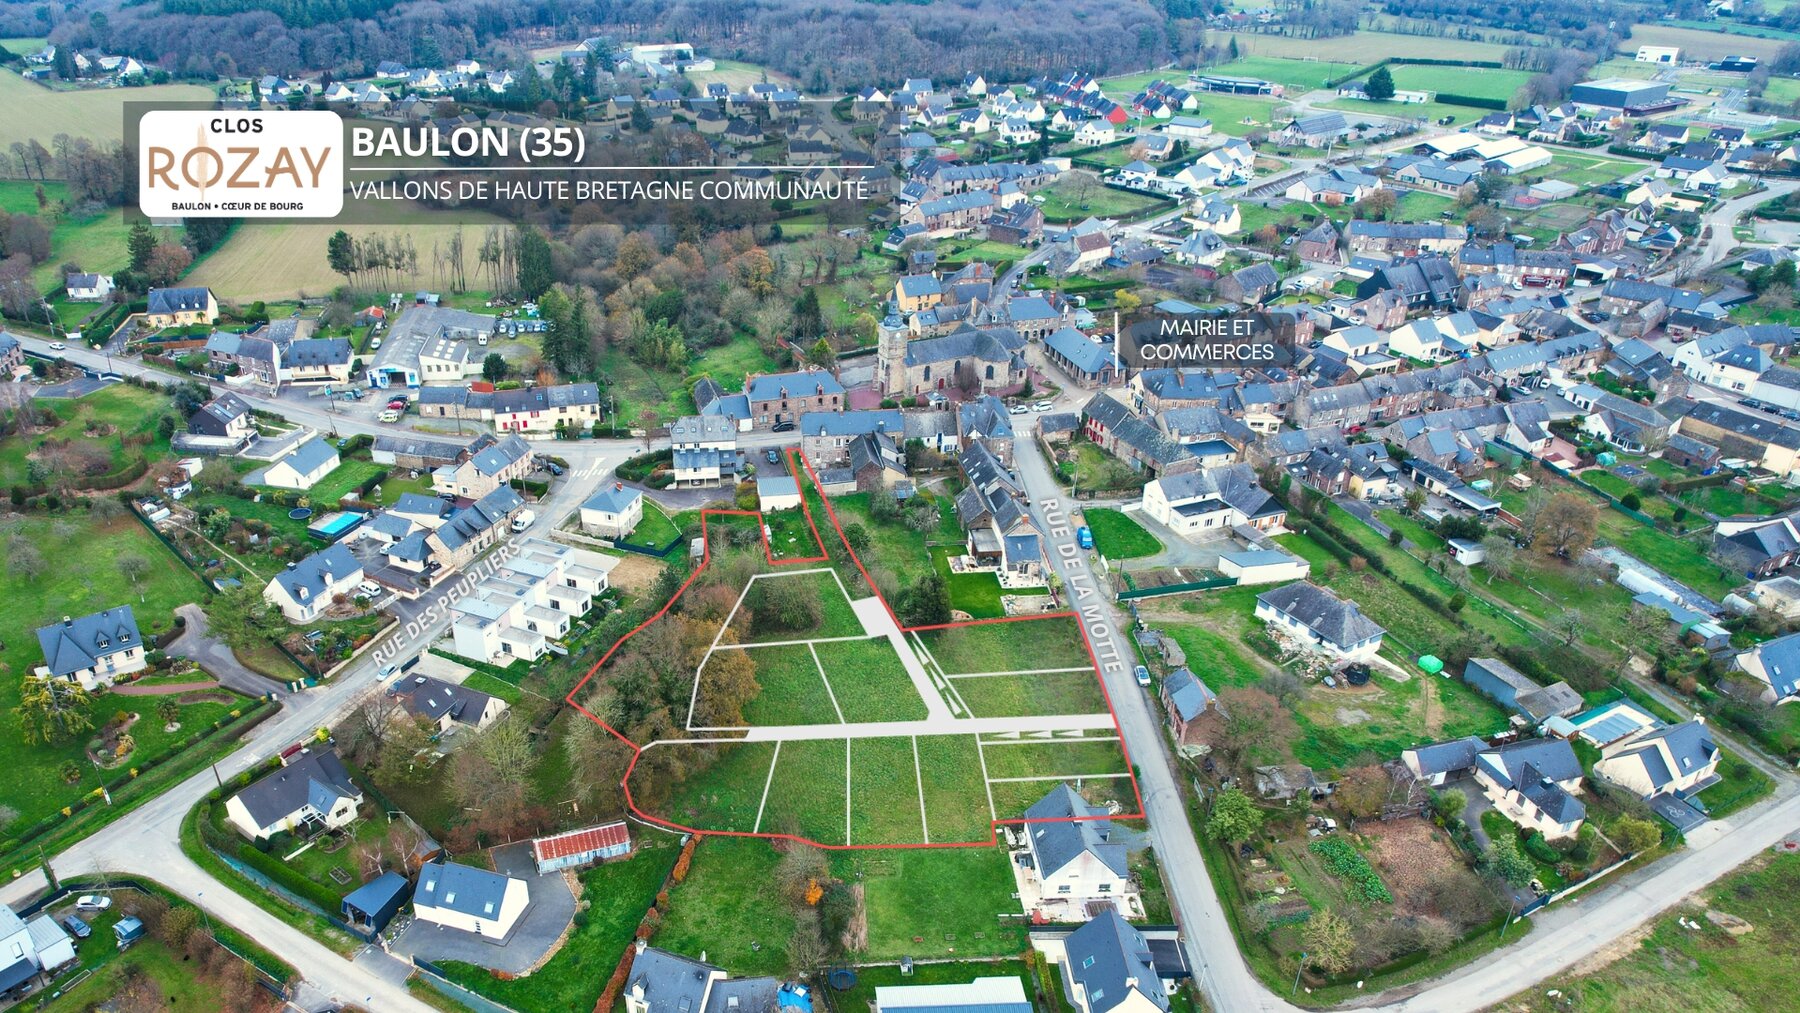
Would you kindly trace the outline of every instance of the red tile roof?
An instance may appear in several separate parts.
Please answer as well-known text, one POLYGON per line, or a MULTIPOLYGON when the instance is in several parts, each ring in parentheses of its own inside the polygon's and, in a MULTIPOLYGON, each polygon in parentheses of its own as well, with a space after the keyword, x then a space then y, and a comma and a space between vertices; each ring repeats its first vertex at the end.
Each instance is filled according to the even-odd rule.
POLYGON ((626 823, 620 821, 614 823, 572 831, 544 838, 534 839, 533 844, 534 856, 537 861, 551 860, 586 853, 605 848, 629 843, 629 831, 626 823))

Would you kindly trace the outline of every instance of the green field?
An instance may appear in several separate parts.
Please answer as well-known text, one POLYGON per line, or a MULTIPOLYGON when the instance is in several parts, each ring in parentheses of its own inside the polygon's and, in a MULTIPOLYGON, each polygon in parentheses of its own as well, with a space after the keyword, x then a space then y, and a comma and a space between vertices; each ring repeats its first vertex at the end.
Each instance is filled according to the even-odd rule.
POLYGON ((1417 65, 1399 65, 1389 68, 1397 89, 1444 93, 1505 102, 1533 76, 1529 72, 1498 69, 1417 65))
POLYGON ((1325 81, 1339 79, 1359 69, 1360 64, 1329 62, 1323 59, 1308 60, 1263 56, 1248 56, 1208 69, 1213 72, 1235 76, 1257 78, 1284 85, 1292 97, 1307 91, 1325 87, 1325 81))
POLYGON ((921 958, 1007 956, 1022 952, 1027 944, 1017 901, 1012 897, 1016 887, 1005 849, 995 847, 921 850, 895 849, 834 855, 834 868, 842 879, 864 883, 868 931, 867 959, 892 961, 906 955, 921 958))
POLYGON ((931 550, 933 564, 948 587, 952 609, 966 614, 973 619, 992 619, 1004 617, 1007 613, 1002 599, 1005 594, 1043 594, 1046 589, 1040 587, 1009 590, 1001 588, 997 575, 990 571, 954 573, 949 563, 950 558, 964 554, 964 547, 960 545, 938 546, 931 550))
MULTIPOLYGON (((767 840, 708 836, 696 849, 688 877, 671 891, 669 911, 651 939, 656 946, 697 958, 703 951, 716 966, 729 967, 733 975, 786 974, 787 948, 795 921, 792 909, 770 891, 781 856, 767 840)), ((597 986, 604 978, 597 970, 593 975, 597 986)))
POLYGON ((921 802, 920 785, 910 737, 852 739, 850 743, 850 779, 851 821, 849 842, 854 843, 908 843, 924 841, 924 813, 921 802))
POLYGON ((826 642, 812 645, 846 721, 852 723, 907 720, 921 720, 927 716, 927 710, 897 654, 885 639, 826 642))
POLYGON ((1156 206, 1169 203, 1145 194, 1117 189, 1094 182, 1082 183, 1080 174, 1070 174, 1034 193, 1034 197, 1043 196, 1042 208, 1047 221, 1059 223, 1074 222, 1090 217, 1118 218, 1141 212, 1156 206))
MULTIPOLYGON (((80 215, 54 213, 54 203, 48 218, 51 236, 51 256, 32 270, 32 283, 42 292, 60 291, 63 280, 61 265, 73 262, 90 272, 113 273, 129 266, 129 255, 125 244, 129 229, 118 209, 102 210, 80 215)), ((0 186, 15 191, 22 189, 28 195, 32 195, 36 184, 25 184, 21 181, 8 181, 0 186)), ((61 188, 63 184, 51 183, 45 187, 54 200, 59 200, 53 188, 61 188)), ((26 213, 37 214, 34 195, 29 197, 31 203, 26 213)), ((8 75, 0 71, 0 80, 8 75)))
POLYGON ((967 705, 970 715, 977 718, 1070 714, 1098 714, 1107 712, 1106 700, 1094 671, 1089 669, 1081 671, 1016 675, 964 677, 951 680, 954 691, 967 705))
POLYGON ((1107 508, 1090 507, 1083 510, 1083 518, 1093 534, 1096 550, 1111 560, 1135 559, 1155 555, 1165 550, 1163 544, 1132 517, 1124 512, 1107 508))
POLYGON ((1578 186, 1592 186, 1611 182, 1637 172, 1645 171, 1648 167, 1641 163, 1557 151, 1553 157, 1551 167, 1545 170, 1536 170, 1548 178, 1558 179, 1578 186))
POLYGON ((917 737, 918 760, 928 815, 928 839, 933 842, 964 842, 985 841, 991 838, 991 817, 979 749, 974 736, 935 735, 917 737))
POLYGON ((671 788, 669 799, 659 812, 674 822, 699 829, 746 833, 754 832, 763 791, 775 753, 775 742, 728 742, 717 744, 687 744, 655 747, 659 749, 678 749, 695 753, 703 769, 700 774, 686 778, 671 788))
POLYGON ((762 833, 790 834, 825 844, 846 843, 846 823, 847 739, 788 741, 781 744, 759 829, 762 833))
POLYGON ((1200 108, 1191 114, 1211 119, 1216 133, 1242 138, 1257 129, 1267 130, 1280 119, 1289 107, 1284 103, 1274 99, 1207 93, 1198 94, 1200 108))
POLYGON ((1093 662, 1078 624, 1071 616, 987 623, 918 632, 917 636, 946 675, 992 672, 1019 672, 1082 667, 1092 668, 1093 662))
POLYGON ((137 459, 168 456, 168 443, 155 434, 159 416, 172 410, 172 401, 163 395, 126 384, 114 384, 76 400, 46 399, 35 402, 40 408, 48 408, 62 421, 49 431, 0 438, 0 487, 32 483, 34 461, 42 473, 41 481, 53 486, 59 478, 118 473, 137 459), (97 449, 90 462, 85 457, 97 449))
POLYGON ((802 572, 776 572, 759 576, 750 586, 741 607, 752 614, 752 634, 745 642, 762 642, 862 636, 863 629, 834 573, 827 569, 802 572), (802 584, 816 594, 821 606, 821 618, 816 627, 797 631, 778 628, 756 618, 768 588, 776 581, 802 584))
POLYGON ((1411 35, 1369 31, 1357 31, 1348 36, 1337 36, 1308 39, 1282 35, 1220 32, 1209 37, 1209 44, 1218 47, 1227 46, 1227 40, 1236 40, 1240 53, 1257 56, 1272 56, 1302 59, 1349 61, 1362 66, 1393 57, 1463 60, 1501 61, 1509 45, 1425 35, 1411 35))
POLYGON ((764 352, 753 337, 745 333, 722 345, 697 351, 691 361, 680 371, 646 369, 633 359, 619 346, 610 346, 598 356, 597 371, 611 380, 610 390, 618 397, 617 418, 630 421, 645 409, 656 411, 663 420, 692 413, 695 409, 691 393, 693 382, 703 376, 712 376, 727 392, 741 392, 746 374, 776 371, 779 364, 764 352))
POLYGON ((0 107, 10 111, 0 122, 0 149, 10 150, 13 143, 35 139, 49 149, 56 134, 65 134, 98 142, 123 141, 124 102, 213 102, 215 93, 200 85, 174 84, 124 88, 51 89, 26 80, 11 70, 0 70, 0 107))
POLYGON ((1047 742, 1028 740, 989 740, 984 743, 983 749, 988 775, 997 779, 1056 775, 1069 778, 1129 773, 1118 739, 1071 740, 1047 742))
MULTIPOLYGON (((761 691, 744 706, 744 719, 750 726, 763 726, 838 723, 839 719, 819 670, 807 645, 780 645, 750 649, 748 654, 755 664, 755 677, 761 691)), ((701 668, 698 695, 702 714, 711 689, 708 680, 709 663, 701 668)))

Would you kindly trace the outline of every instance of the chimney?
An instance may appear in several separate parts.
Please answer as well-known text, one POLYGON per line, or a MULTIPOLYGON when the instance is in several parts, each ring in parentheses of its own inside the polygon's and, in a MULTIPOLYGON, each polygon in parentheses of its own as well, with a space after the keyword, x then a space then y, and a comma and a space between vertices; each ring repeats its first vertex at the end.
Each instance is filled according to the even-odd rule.
POLYGON ((615 482, 615 491, 622 491, 623 487, 622 482, 615 482))
POLYGON ((72 618, 66 614, 63 618, 63 626, 68 627, 72 625, 72 618))
POLYGON ((636 953, 641 954, 645 951, 647 944, 647 940, 643 938, 638 938, 635 943, 635 947, 636 953))

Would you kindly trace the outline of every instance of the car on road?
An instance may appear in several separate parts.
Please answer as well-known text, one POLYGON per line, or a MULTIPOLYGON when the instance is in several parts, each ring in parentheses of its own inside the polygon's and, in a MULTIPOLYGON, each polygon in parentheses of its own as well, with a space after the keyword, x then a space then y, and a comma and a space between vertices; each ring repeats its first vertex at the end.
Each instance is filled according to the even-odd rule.
POLYGON ((1013 415, 1020 415, 1027 414, 1030 410, 1029 406, 1022 404, 1015 404, 1009 407, 1009 413, 1013 415))
POLYGON ((1040 401, 1032 405, 1032 410, 1036 412, 1047 412, 1052 410, 1053 406, 1052 402, 1046 400, 1040 401))
POLYGON ((371 350, 378 350, 382 347, 383 339, 377 335, 371 342, 370 346, 371 350))
POLYGON ((778 433, 784 433, 793 431, 797 428, 797 424, 792 421, 783 421, 777 423, 772 427, 772 431, 778 433))
POLYGON ((66 349, 66 345, 62 342, 59 341, 55 342, 51 342, 48 347, 55 351, 62 351, 66 349))
POLYGON ((78 896, 75 907, 79 911, 106 911, 112 906, 112 900, 109 896, 92 894, 78 896))
POLYGON ((377 420, 384 423, 391 423, 398 422, 401 416, 399 411, 394 409, 387 409, 380 413, 377 420))
POLYGON ((565 474, 565 469, 561 466, 553 462, 546 464, 547 470, 554 476, 560 477, 565 474))
POLYGON ((399 670, 398 666, 392 663, 381 666, 378 672, 378 681, 385 681, 398 674, 399 670))
POLYGON ((1092 550, 1095 546, 1094 539, 1090 527, 1083 525, 1077 529, 1077 541, 1080 548, 1088 550, 1092 550))
POLYGON ((79 940, 84 940, 90 937, 92 933, 92 927, 85 921, 74 915, 67 915, 61 921, 62 926, 74 937, 79 940))
POLYGON ((1151 684, 1151 679, 1149 671, 1146 666, 1140 664, 1134 667, 1134 675, 1138 684, 1143 687, 1149 687, 1151 684))

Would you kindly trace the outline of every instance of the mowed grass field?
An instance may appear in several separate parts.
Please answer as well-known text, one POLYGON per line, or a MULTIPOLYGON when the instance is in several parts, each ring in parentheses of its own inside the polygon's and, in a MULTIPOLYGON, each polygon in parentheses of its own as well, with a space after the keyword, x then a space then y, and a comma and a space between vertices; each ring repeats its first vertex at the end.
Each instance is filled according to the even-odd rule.
POLYGON ((0 209, 8 213, 48 217, 53 255, 33 270, 32 283, 44 292, 60 285, 61 264, 77 263, 87 270, 107 273, 121 270, 129 264, 129 256, 125 243, 128 230, 121 213, 115 209, 84 216, 64 216, 56 214, 57 207, 68 198, 67 185, 59 181, 2 180, 0 184, 0 209), (35 192, 42 185, 48 205, 40 211, 35 192))
POLYGON ((1284 85, 1290 94, 1322 88, 1326 80, 1338 78, 1358 70, 1361 64, 1346 62, 1333 62, 1327 59, 1299 59, 1257 55, 1244 57, 1209 69, 1210 72, 1242 77, 1257 78, 1284 85))
POLYGON ((7 114, 0 117, 0 149, 10 150, 11 144, 36 139, 48 149, 58 133, 98 141, 122 141, 125 102, 211 102, 215 94, 204 86, 184 84, 150 85, 132 88, 105 88, 58 91, 30 82, 11 70, 0 71, 0 106, 7 114))
MULTIPOLYGON (((453 216, 421 215, 416 223, 393 225, 244 222, 227 241, 184 278, 183 284, 210 287, 221 300, 229 302, 269 301, 327 295, 345 280, 330 269, 326 260, 326 242, 339 227, 356 238, 401 234, 409 235, 418 254, 419 271, 396 281, 396 289, 442 288, 443 279, 432 269, 434 247, 447 248, 454 235, 461 231, 469 266, 491 222, 484 216, 460 212, 453 216)), ((120 218, 119 249, 123 253, 124 227, 120 218)))
MULTIPOLYGON (((1308 39, 1253 33, 1219 33, 1211 39, 1213 45, 1226 46, 1228 39, 1235 39, 1240 53, 1247 57, 1273 57, 1341 61, 1365 66, 1389 57, 1500 61, 1509 47, 1498 43, 1363 31, 1358 31, 1347 37, 1308 39)), ((1639 29, 1634 29, 1633 45, 1639 44, 1639 29)))
POLYGON ((1051 669, 1093 668, 1093 662, 1078 624, 1071 616, 1053 618, 1014 620, 921 631, 915 635, 946 675, 998 672, 1033 672, 1051 669))
POLYGON ((1412 65, 1393 66, 1390 70, 1396 89, 1426 91, 1505 101, 1531 78, 1529 72, 1497 69, 1412 65))

